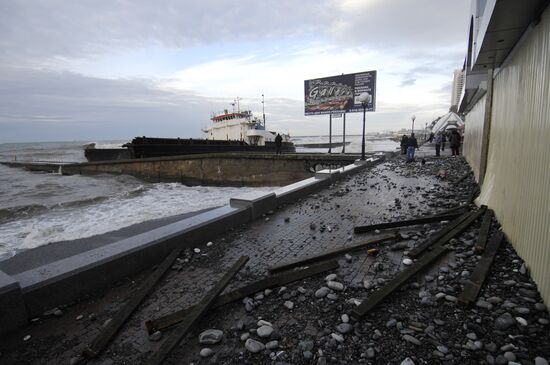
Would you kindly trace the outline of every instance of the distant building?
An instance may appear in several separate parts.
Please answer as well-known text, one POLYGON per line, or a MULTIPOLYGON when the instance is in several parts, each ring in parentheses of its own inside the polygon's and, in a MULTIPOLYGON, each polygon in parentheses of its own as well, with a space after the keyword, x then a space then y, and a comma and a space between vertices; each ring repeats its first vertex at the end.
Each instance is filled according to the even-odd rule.
POLYGON ((452 91, 451 102, 451 106, 450 111, 456 112, 458 108, 460 101, 463 88, 464 84, 464 73, 461 69, 454 70, 453 77, 452 91))

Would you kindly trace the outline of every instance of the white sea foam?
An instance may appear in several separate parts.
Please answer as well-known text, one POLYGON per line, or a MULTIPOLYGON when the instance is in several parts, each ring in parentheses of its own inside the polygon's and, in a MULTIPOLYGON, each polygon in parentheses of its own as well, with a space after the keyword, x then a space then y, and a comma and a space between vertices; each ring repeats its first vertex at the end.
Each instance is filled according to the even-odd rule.
POLYGON ((195 187, 187 187, 177 183, 162 183, 160 184, 148 184, 144 190, 135 194, 132 190, 110 197, 106 200, 97 203, 74 207, 58 206, 47 211, 30 217, 6 223, 0 226, 0 256, 13 255, 17 250, 32 248, 49 243, 88 237, 104 233, 146 221, 228 204, 229 197, 252 191, 266 190, 270 188, 195 187))

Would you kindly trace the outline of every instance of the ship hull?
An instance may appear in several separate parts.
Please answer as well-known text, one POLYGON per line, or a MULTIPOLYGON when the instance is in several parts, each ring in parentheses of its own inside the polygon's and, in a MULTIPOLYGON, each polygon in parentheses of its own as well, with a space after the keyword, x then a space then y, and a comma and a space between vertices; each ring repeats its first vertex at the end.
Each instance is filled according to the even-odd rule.
MULTIPOLYGON (((271 152, 275 153, 277 149, 274 142, 266 142, 266 146, 257 146, 249 145, 241 141, 228 141, 197 139, 156 138, 138 137, 125 145, 126 149, 112 149, 107 151, 100 149, 89 149, 85 150, 85 155, 88 161, 99 161, 125 159, 131 159, 150 158, 172 156, 198 154, 240 152, 271 152)), ((295 146, 291 143, 282 142, 281 152, 295 152, 295 146)))

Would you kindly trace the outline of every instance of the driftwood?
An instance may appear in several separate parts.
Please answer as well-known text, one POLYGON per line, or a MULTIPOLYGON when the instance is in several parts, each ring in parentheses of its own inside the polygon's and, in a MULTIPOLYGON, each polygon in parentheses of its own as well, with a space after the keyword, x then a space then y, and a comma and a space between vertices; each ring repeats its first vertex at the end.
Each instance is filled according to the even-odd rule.
MULTIPOLYGON (((234 290, 219 296, 213 304, 211 308, 217 308, 237 300, 242 299, 263 290, 277 287, 315 275, 324 272, 338 268, 339 264, 336 260, 332 260, 315 264, 303 269, 282 273, 279 275, 268 277, 241 288, 234 290)), ((158 330, 164 329, 183 321, 195 306, 190 306, 167 315, 154 319, 145 322, 148 333, 152 333, 158 330)))
POLYGON ((153 365, 161 364, 187 333, 209 308, 235 275, 249 259, 247 256, 241 256, 231 267, 215 286, 211 289, 208 292, 183 321, 173 329, 173 331, 163 343, 157 351, 153 353, 146 363, 153 365))
POLYGON ((462 292, 458 298, 459 302, 463 304, 468 304, 476 300, 480 290, 484 282, 494 258, 503 238, 502 232, 498 232, 490 240, 481 258, 469 279, 467 280, 462 292))
POLYGON ((405 283, 412 277, 431 263, 448 250, 446 246, 437 246, 430 252, 409 268, 401 272, 388 283, 371 295, 356 308, 352 311, 351 316, 353 319, 358 320, 369 312, 393 292, 405 283))
POLYGON ((136 292, 133 293, 125 304, 116 314, 112 319, 88 345, 83 349, 83 356, 90 358, 97 356, 104 349, 130 316, 138 307, 149 294, 158 281, 172 265, 182 250, 182 248, 178 247, 172 251, 154 271, 146 279, 136 292))
POLYGON ((303 266, 311 263, 320 261, 336 256, 358 249, 364 248, 367 246, 393 239, 401 239, 401 235, 397 234, 392 234, 388 235, 382 236, 373 239, 348 246, 333 250, 321 253, 317 255, 311 256, 295 261, 281 264, 270 268, 269 272, 276 272, 290 269, 296 267, 303 266))

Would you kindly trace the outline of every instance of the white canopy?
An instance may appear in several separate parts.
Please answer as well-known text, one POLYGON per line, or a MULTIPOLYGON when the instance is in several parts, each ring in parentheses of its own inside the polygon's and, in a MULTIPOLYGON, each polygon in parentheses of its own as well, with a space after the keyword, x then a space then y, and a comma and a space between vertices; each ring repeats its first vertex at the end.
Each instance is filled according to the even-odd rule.
POLYGON ((450 112, 445 115, 439 118, 435 124, 431 128, 433 133, 436 134, 439 132, 444 131, 450 129, 464 129, 464 123, 462 119, 454 112, 450 112))

